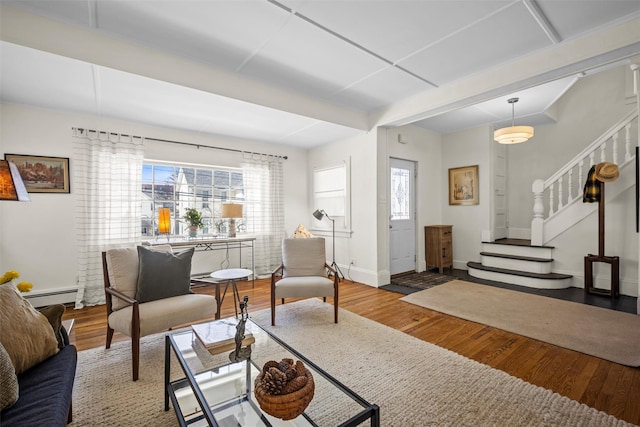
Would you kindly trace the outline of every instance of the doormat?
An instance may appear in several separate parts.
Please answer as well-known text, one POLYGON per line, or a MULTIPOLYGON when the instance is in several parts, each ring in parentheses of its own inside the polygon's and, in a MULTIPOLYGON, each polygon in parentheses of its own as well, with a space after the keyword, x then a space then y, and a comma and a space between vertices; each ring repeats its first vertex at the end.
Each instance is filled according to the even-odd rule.
POLYGON ((407 295, 422 290, 428 289, 433 287, 456 279, 456 277, 442 274, 430 271, 425 271, 423 272, 410 274, 392 278, 391 280, 391 284, 380 287, 382 289, 407 295))

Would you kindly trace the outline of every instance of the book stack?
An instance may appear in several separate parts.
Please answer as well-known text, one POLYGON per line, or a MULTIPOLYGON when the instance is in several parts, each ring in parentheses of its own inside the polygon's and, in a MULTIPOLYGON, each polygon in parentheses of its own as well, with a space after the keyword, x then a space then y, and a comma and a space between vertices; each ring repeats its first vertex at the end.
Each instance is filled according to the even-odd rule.
MULTIPOLYGON (((192 329, 205 348, 212 354, 217 354, 228 351, 235 350, 236 343, 235 342, 237 319, 233 318, 228 318, 209 322, 192 325, 192 329)), ((245 332, 245 337, 242 343, 242 348, 254 343, 255 339, 250 330, 250 325, 247 321, 245 332)))

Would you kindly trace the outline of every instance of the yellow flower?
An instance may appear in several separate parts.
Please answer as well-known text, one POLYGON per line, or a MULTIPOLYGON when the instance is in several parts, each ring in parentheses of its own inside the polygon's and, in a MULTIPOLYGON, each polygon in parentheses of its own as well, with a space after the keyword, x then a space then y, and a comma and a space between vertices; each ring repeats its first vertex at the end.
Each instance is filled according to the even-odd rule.
POLYGON ((19 277, 20 275, 17 271, 13 270, 8 270, 0 279, 0 284, 3 284, 11 281, 19 277))
POLYGON ((21 292, 25 293, 30 292, 33 286, 30 282, 23 281, 17 285, 17 289, 21 292))

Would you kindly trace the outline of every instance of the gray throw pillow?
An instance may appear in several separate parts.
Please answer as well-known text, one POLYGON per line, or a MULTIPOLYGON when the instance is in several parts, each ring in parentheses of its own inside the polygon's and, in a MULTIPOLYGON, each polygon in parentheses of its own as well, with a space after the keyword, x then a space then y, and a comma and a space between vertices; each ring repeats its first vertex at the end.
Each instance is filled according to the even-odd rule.
POLYGON ((137 285, 136 298, 140 303, 151 301, 187 294, 189 293, 190 283, 191 264, 194 248, 189 249, 176 254, 169 252, 163 252, 151 250, 142 246, 138 246, 139 268, 137 285))

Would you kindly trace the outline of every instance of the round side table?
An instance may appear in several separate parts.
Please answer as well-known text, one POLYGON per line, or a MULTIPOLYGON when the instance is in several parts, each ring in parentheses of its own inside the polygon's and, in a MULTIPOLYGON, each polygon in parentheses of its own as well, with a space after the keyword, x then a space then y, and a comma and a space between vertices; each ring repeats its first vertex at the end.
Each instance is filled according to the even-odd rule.
POLYGON ((252 270, 240 268, 233 268, 231 269, 224 269, 213 272, 210 275, 214 280, 227 282, 219 306, 221 307, 225 297, 229 284, 231 283, 233 292, 235 313, 238 317, 238 306, 240 302, 240 299, 236 283, 237 280, 247 278, 253 274, 252 270))

